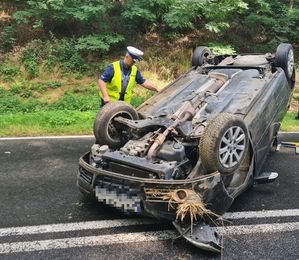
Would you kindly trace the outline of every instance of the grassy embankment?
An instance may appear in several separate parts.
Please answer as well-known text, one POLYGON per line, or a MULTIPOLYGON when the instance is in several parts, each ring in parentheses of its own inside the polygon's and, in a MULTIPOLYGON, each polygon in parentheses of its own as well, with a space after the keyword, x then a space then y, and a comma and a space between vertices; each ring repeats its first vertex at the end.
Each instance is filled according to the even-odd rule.
MULTIPOLYGON (((99 94, 96 86, 97 76, 74 75, 64 73, 59 69, 55 69, 50 73, 39 67, 38 77, 30 80, 26 71, 22 65, 18 65, 16 57, 11 57, 4 65, 0 66, 0 137, 11 136, 28 136, 53 135, 92 134, 93 124, 94 119, 99 107, 99 94)), ((179 66, 174 61, 178 58, 169 56, 162 61, 160 58, 148 57, 147 62, 142 61, 139 65, 145 79, 149 79, 153 82, 160 88, 166 86, 168 82, 174 79, 174 71, 181 73, 189 66, 179 66), (171 67, 164 65, 172 63, 171 67)), ((135 87, 132 104, 136 107, 153 94, 151 92, 140 87, 135 87)), ((108 61, 103 61, 99 66, 100 68, 106 65, 113 60, 108 61)), ((184 55, 180 58, 184 59, 184 55)))
MULTIPOLYGON (((299 132, 299 87, 298 76, 297 75, 297 79, 297 80, 295 88, 293 95, 294 98, 292 99, 290 108, 286 115, 285 116, 282 122, 281 129, 279 130, 283 131, 294 132, 299 132)), ((297 69, 297 74, 298 75, 299 71, 299 69, 297 69)))
MULTIPOLYGON (((95 83, 98 76, 67 75, 61 74, 58 70, 51 73, 47 73, 40 69, 39 77, 33 80, 29 80, 24 69, 20 67, 8 63, 1 69, 0 94, 0 137, 9 136, 27 136, 50 135, 92 134, 92 129, 93 123, 99 104, 99 98, 97 88, 95 83)), ((178 53, 163 59, 149 57, 139 65, 145 78, 149 79, 161 88, 180 74, 188 69, 189 64, 188 53, 178 53)), ((299 131, 299 120, 295 119, 297 112, 297 102, 293 101, 291 109, 284 119, 281 129, 285 131, 299 131)), ((136 107, 151 95, 151 92, 138 87, 136 87, 132 104, 136 107)), ((295 95, 299 96, 299 85, 297 85, 295 95)))

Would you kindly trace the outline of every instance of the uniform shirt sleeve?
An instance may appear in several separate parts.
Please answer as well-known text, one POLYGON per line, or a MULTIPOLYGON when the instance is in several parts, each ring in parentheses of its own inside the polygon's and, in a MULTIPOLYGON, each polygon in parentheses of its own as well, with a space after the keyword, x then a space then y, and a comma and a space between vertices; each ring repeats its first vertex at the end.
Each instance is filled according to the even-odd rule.
POLYGON ((138 84, 142 85, 145 81, 145 80, 141 74, 141 73, 138 69, 137 71, 136 75, 136 79, 135 79, 137 84, 138 84))
POLYGON ((112 79, 114 75, 114 69, 112 64, 111 64, 107 66, 100 78, 101 79, 105 82, 108 83, 106 82, 111 82, 112 79))

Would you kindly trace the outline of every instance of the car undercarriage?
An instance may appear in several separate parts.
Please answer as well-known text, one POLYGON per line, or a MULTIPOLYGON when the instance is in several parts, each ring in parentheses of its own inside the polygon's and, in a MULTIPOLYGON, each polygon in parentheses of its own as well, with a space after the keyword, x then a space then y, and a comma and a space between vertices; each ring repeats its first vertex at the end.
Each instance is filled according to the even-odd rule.
POLYGON ((207 47, 197 47, 193 54, 191 69, 144 103, 136 110, 125 102, 119 101, 107 104, 98 112, 94 125, 94 133, 97 141, 88 152, 80 158, 77 183, 80 190, 85 194, 90 194, 96 197, 98 201, 126 212, 148 215, 172 221, 180 234, 193 244, 202 249, 219 252, 221 248, 220 239, 213 228, 217 219, 229 209, 236 197, 251 186, 259 178, 269 183, 275 179, 274 175, 262 173, 262 167, 268 153, 275 142, 280 123, 287 110, 294 85, 294 72, 291 45, 283 44, 278 47, 276 54, 242 55, 213 55, 207 47))

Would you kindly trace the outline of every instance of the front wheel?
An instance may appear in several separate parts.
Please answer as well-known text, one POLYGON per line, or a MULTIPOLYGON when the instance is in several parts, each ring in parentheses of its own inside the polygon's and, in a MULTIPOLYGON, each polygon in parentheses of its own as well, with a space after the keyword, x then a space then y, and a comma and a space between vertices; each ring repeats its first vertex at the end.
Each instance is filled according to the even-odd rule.
POLYGON ((94 123, 93 131, 96 139, 96 143, 102 145, 108 145, 110 148, 115 149, 119 148, 127 141, 128 137, 124 130, 126 130, 124 126, 113 119, 120 116, 132 120, 138 120, 138 115, 135 109, 130 105, 122 101, 115 101, 117 102, 112 102, 105 105, 97 114, 94 123))
POLYGON ((219 171, 221 174, 226 175, 232 174, 240 165, 246 154, 249 147, 249 141, 247 128, 244 122, 237 116, 227 113, 221 113, 209 120, 205 128, 199 144, 200 155, 202 163, 208 172, 212 172, 219 171))

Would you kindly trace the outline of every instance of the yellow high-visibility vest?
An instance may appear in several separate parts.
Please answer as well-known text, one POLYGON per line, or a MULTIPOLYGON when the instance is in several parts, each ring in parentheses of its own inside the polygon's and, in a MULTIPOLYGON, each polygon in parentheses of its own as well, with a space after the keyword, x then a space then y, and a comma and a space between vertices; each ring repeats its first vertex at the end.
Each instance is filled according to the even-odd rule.
MULTIPOLYGON (((114 70, 114 75, 111 81, 106 83, 107 91, 110 101, 115 101, 119 100, 121 92, 122 86, 122 73, 120 64, 120 60, 112 63, 114 70)), ((128 103, 130 103, 132 96, 132 88, 135 86, 136 82, 136 78, 137 68, 134 64, 131 69, 131 71, 128 83, 124 97, 124 101, 128 103)), ((100 91, 100 95, 102 99, 102 94, 100 91)))

